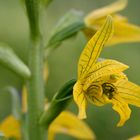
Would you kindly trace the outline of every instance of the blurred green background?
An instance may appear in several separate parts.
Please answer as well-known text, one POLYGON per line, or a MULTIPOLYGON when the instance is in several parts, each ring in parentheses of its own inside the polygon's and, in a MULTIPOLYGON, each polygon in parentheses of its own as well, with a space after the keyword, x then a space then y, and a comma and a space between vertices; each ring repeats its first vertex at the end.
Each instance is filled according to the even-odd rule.
MULTIPOLYGON (((27 19, 24 5, 21 0, 0 0, 0 42, 5 42, 9 44, 15 51, 22 60, 26 63, 28 58, 29 36, 28 23, 27 19)), ((50 101, 56 91, 67 81, 73 78, 76 78, 77 72, 77 62, 80 54, 86 42, 86 40, 81 32, 77 37, 70 39, 66 41, 56 50, 50 55, 48 59, 49 71, 49 76, 48 81, 46 87, 46 94, 50 101)), ((131 107, 132 109, 132 114, 130 119, 123 127, 119 128, 115 127, 120 117, 112 110, 110 105, 102 107, 98 107, 91 105, 88 108, 88 119, 86 120, 89 125, 95 133, 97 137, 97 140, 124 140, 130 137, 140 133, 140 108, 131 107)), ((44 41, 50 33, 51 30, 60 17, 70 9, 76 9, 81 10, 85 12, 85 14, 92 10, 110 3, 114 1, 112 0, 54 0, 51 4, 48 9, 44 11, 42 15, 43 17, 41 24, 42 31, 44 36, 44 41)), ((112 58, 128 64, 131 67, 126 72, 130 80, 140 85, 140 62, 139 64, 140 56, 140 43, 132 43, 130 44, 123 44, 112 47, 105 48, 102 54, 102 57, 107 58, 112 58)), ((21 87, 24 82, 19 76, 12 72, 1 66, 0 67, 0 89, 7 86, 15 86, 20 93, 21 87)), ((123 11, 121 13, 129 18, 130 22, 140 25, 140 21, 139 10, 140 1, 136 0, 129 0, 128 7, 123 11)), ((11 98, 8 93, 3 93, 1 90, 0 95, 0 121, 11 112, 11 98)), ((62 135, 58 135, 57 140, 73 140, 74 138, 62 135)), ((77 108, 75 104, 71 102, 69 109, 76 113, 77 113, 77 108)))

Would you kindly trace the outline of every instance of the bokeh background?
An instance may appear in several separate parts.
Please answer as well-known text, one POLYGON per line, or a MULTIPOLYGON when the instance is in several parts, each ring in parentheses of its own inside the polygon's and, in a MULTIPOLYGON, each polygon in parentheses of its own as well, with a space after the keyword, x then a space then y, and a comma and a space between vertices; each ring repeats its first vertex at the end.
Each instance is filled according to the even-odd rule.
MULTIPOLYGON (((28 22, 27 20, 25 8, 22 0, 0 0, 0 42, 5 42, 9 44, 15 51, 22 60, 26 63, 28 58, 29 36, 28 22)), ((56 91, 67 81, 71 79, 76 78, 77 72, 77 63, 80 54, 83 48, 86 43, 86 40, 81 32, 74 38, 70 39, 66 41, 56 50, 50 55, 47 61, 49 68, 49 75, 48 80, 46 86, 46 95, 50 100, 56 91)), ((97 140, 124 140, 130 137, 140 133, 140 108, 136 108, 131 106, 132 110, 132 114, 130 119, 123 127, 119 128, 115 127, 120 117, 112 110, 110 105, 102 107, 97 107, 89 104, 88 111, 88 118, 86 121, 91 128, 95 133, 97 137, 97 140)), ((112 0, 54 0, 51 4, 48 9, 44 11, 42 15, 43 17, 41 24, 42 31, 44 35, 44 40, 46 40, 55 24, 63 14, 72 9, 82 10, 85 14, 92 10, 104 6, 114 1, 112 0)), ((140 85, 140 43, 133 43, 129 44, 122 44, 111 47, 105 48, 101 56, 105 58, 112 58, 120 61, 129 65, 131 67, 126 72, 130 80, 140 85)), ((12 86, 16 88, 20 94, 22 86, 24 82, 19 76, 12 72, 1 66, 0 67, 0 89, 1 89, 7 86, 12 86)), ((140 21, 139 10, 140 0, 129 0, 129 3, 126 9, 120 12, 122 14, 128 17, 130 22, 134 23, 140 26, 140 21)), ((9 94, 4 92, 0 90, 0 121, 9 114, 11 113, 11 98, 9 94)), ((73 140, 74 138, 67 136, 62 135, 58 135, 56 139, 59 140, 73 140)), ((71 102, 69 109, 76 113, 77 113, 77 108, 75 104, 71 102)))

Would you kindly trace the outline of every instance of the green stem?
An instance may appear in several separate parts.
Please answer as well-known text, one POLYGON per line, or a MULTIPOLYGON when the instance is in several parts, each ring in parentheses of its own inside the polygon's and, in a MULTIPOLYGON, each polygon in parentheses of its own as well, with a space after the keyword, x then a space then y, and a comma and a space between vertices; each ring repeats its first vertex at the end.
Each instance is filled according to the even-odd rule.
POLYGON ((39 24, 39 1, 41 0, 25 0, 26 7, 27 11, 28 18, 29 20, 30 32, 32 40, 35 40, 40 35, 39 24))
POLYGON ((43 135, 39 125, 38 124, 38 120, 41 113, 44 109, 44 103, 45 99, 44 94, 44 86, 42 73, 43 69, 43 59, 42 50, 43 48, 39 42, 41 41, 36 41, 38 42, 33 42, 32 46, 30 50, 29 65, 30 69, 32 73, 31 79, 29 80, 28 85, 28 124, 29 140, 43 140, 43 135))
POLYGON ((28 89, 28 94, 27 98, 28 104, 27 121, 28 133, 29 140, 43 140, 45 139, 44 134, 45 134, 43 130, 40 127, 38 122, 40 114, 43 112, 44 108, 44 103, 45 99, 44 90, 43 71, 43 48, 44 48, 41 37, 39 27, 39 0, 27 0, 25 1, 30 28, 31 41, 31 45, 29 49, 30 53, 29 56, 29 66, 31 73, 31 77, 28 81, 27 85, 28 89))

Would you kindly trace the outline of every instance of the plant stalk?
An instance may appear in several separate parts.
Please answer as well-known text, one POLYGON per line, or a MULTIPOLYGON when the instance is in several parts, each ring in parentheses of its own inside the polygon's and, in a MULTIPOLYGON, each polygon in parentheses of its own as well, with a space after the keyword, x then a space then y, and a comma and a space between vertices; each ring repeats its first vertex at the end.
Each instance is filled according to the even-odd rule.
POLYGON ((43 69, 43 61, 42 48, 40 45, 39 41, 38 41, 34 44, 32 44, 32 47, 30 51, 29 64, 30 69, 32 73, 31 79, 29 80, 28 85, 28 117, 28 124, 29 140, 43 140, 43 133, 38 123, 39 118, 41 113, 43 112, 44 108, 44 103, 45 99, 44 94, 44 86, 42 73, 43 69))
POLYGON ((28 93, 27 98, 28 106, 27 119, 28 137, 29 140, 43 140, 45 139, 44 135, 45 136, 44 130, 40 127, 38 122, 39 120, 40 114, 43 112, 44 108, 45 99, 44 90, 43 71, 43 47, 42 39, 40 34, 39 25, 39 0, 25 0, 25 1, 27 12, 29 22, 30 30, 30 34, 31 44, 29 50, 29 66, 31 73, 31 78, 28 80, 27 85, 28 93))

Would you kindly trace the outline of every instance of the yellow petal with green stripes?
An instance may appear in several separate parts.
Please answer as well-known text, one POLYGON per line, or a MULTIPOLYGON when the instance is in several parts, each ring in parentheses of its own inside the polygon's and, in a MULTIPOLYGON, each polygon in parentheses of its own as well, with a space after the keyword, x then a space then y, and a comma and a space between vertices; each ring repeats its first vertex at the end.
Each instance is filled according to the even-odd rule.
POLYGON ((135 106, 140 107, 140 87, 137 85, 129 81, 123 80, 124 79, 120 80, 115 84, 116 88, 117 86, 118 92, 120 96, 121 97, 129 104, 131 104, 135 106))
POLYGON ((103 47, 108 40, 112 35, 113 31, 113 24, 112 17, 110 16, 108 16, 104 24, 103 25, 90 40, 87 44, 82 53, 79 60, 78 67, 78 79, 84 79, 85 75, 86 77, 92 69, 92 68, 99 56, 103 47))
POLYGON ((85 90, 92 84, 94 83, 92 82, 97 83, 101 83, 102 81, 106 81, 106 79, 107 81, 106 76, 110 76, 111 75, 120 73, 128 68, 128 66, 122 63, 115 60, 107 59, 106 60, 99 62, 98 62, 93 66, 92 71, 89 71, 91 72, 87 74, 85 78, 86 79, 85 82, 83 89, 85 90))

